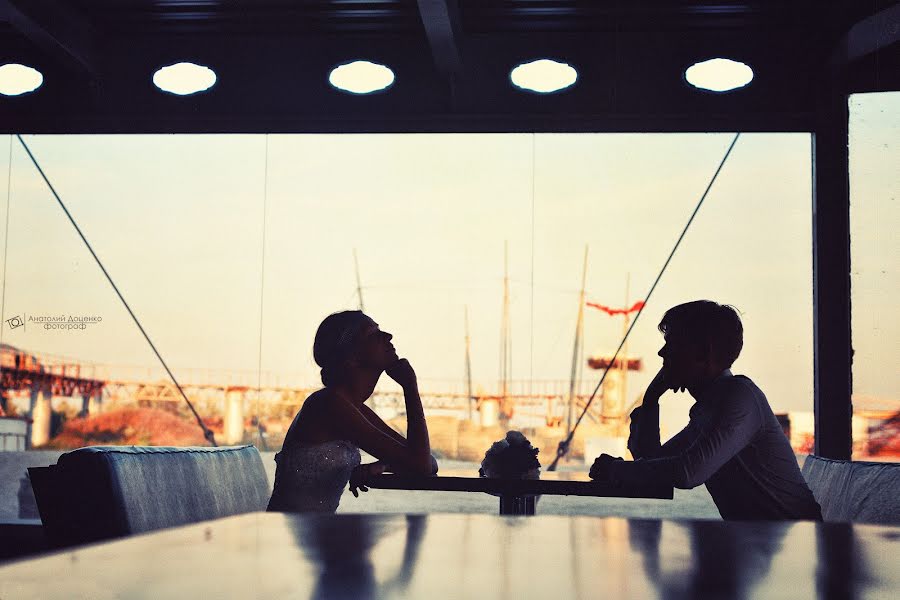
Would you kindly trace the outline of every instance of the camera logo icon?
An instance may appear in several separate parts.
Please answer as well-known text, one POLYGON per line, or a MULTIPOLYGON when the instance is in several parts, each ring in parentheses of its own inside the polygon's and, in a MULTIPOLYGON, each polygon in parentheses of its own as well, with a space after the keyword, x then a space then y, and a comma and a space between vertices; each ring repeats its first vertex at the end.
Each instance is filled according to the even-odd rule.
POLYGON ((10 329, 15 329, 24 326, 24 321, 22 317, 18 316, 13 317, 6 320, 6 321, 10 329))

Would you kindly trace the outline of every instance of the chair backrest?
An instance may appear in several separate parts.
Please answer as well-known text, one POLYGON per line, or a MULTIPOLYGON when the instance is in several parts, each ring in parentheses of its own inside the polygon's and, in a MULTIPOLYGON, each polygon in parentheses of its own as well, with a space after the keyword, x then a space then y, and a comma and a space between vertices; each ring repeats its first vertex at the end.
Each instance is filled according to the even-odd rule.
POLYGON ((48 535, 58 543, 71 544, 137 533, 249 512, 265 510, 269 495, 269 486, 261 458, 254 446, 231 447, 160 447, 104 446, 82 448, 59 456, 57 466, 28 469, 40 513, 48 535))
POLYGON ((832 460, 809 455, 803 464, 803 474, 822 510, 823 520, 831 522, 852 522, 900 525, 900 463, 862 462, 832 460))

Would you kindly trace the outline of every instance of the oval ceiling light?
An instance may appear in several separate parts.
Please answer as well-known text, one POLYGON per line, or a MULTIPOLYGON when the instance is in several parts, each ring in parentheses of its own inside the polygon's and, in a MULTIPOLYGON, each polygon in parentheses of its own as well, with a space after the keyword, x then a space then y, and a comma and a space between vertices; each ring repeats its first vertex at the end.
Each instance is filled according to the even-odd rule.
POLYGON ((696 63, 688 68, 684 74, 686 80, 696 88, 717 92, 725 92, 743 87, 750 83, 754 77, 753 70, 747 65, 741 62, 722 58, 716 58, 696 63))
POLYGON ((385 89, 392 85, 395 79, 394 72, 387 66, 363 60, 359 60, 340 65, 330 72, 328 80, 331 85, 338 89, 355 94, 368 94, 385 89))
POLYGON ((155 72, 152 79, 154 84, 161 90, 178 95, 189 95, 207 90, 215 84, 217 79, 216 73, 211 69, 207 67, 188 62, 183 62, 160 68, 155 72))
POLYGON ((16 63, 9 63, 0 66, 0 94, 8 96, 16 96, 32 92, 42 85, 43 81, 43 76, 41 72, 31 67, 16 63))
POLYGON ((550 93, 560 91, 573 85, 576 81, 578 76, 577 72, 571 65, 548 59, 541 59, 521 64, 512 69, 510 76, 512 83, 519 88, 539 93, 550 93))

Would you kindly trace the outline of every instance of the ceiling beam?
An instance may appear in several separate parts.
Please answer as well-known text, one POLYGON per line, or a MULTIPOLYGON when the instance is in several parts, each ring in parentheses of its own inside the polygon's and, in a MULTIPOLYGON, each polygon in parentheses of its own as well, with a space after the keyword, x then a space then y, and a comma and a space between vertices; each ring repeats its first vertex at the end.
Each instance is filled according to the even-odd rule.
POLYGON ((6 22, 70 71, 92 78, 97 74, 97 67, 94 34, 91 24, 83 15, 57 0, 0 0, 0 19, 6 22))
POLYGON ((75 115, 59 111, 24 114, 0 112, 0 133, 62 134, 67 133, 116 134, 225 133, 461 133, 656 133, 761 132, 811 132, 815 127, 814 115, 807 112, 776 112, 734 111, 727 113, 694 112, 690 114, 664 113, 650 111, 609 114, 537 114, 521 112, 512 114, 484 114, 432 113, 420 115, 380 115, 364 116, 336 115, 221 115, 197 113, 174 115, 163 112, 127 113, 110 111, 99 115, 75 115))
POLYGON ((441 72, 452 80, 457 78, 461 74, 462 66, 460 43, 461 20, 460 22, 458 0, 417 0, 419 11, 436 67, 441 72))
POLYGON ((853 25, 841 40, 832 58, 832 64, 839 65, 844 65, 886 48, 900 41, 900 3, 896 3, 890 7, 877 12, 853 25))

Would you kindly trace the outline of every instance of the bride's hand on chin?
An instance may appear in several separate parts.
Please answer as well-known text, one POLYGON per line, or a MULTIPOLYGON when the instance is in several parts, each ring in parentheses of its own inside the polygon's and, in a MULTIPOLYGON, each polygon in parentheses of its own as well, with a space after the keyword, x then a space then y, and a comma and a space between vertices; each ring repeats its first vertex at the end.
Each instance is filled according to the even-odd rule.
POLYGON ((404 389, 415 387, 417 384, 417 380, 415 372, 407 359, 401 358, 385 369, 386 374, 396 382, 404 389))
POLYGON ((357 490, 367 492, 368 490, 367 484, 372 476, 382 474, 385 470, 385 465, 377 462, 375 463, 361 464, 354 468, 349 479, 349 491, 357 498, 359 495, 357 490))

